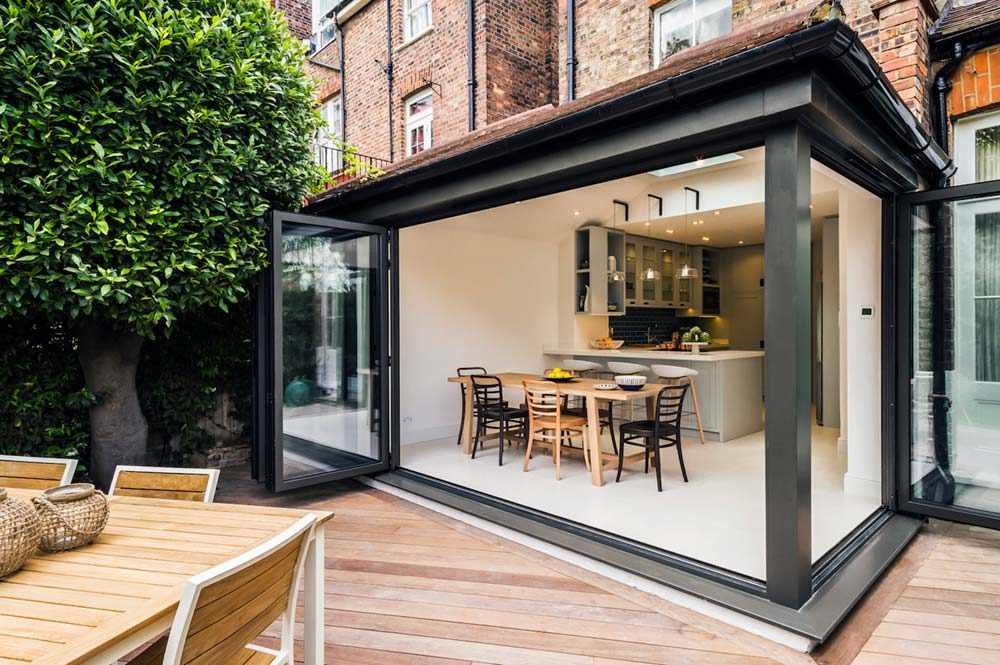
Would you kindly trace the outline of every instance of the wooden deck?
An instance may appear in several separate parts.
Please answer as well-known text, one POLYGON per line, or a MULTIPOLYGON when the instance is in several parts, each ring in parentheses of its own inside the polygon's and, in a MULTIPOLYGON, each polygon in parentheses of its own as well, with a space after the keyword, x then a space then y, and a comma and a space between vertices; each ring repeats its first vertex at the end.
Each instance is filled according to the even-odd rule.
MULTIPOLYGON (((336 511, 327 533, 327 662, 332 664, 383 665, 529 665, 724 664, 813 663, 808 657, 683 608, 363 486, 344 483, 325 487, 323 499, 254 496, 254 500, 316 507, 336 511)), ((248 500, 227 492, 223 483, 218 501, 248 500)))
POLYGON ((955 524, 938 523, 917 538, 924 541, 921 561, 865 644, 854 663, 858 665, 939 665, 946 663, 993 665, 1000 663, 1000 532, 955 524))

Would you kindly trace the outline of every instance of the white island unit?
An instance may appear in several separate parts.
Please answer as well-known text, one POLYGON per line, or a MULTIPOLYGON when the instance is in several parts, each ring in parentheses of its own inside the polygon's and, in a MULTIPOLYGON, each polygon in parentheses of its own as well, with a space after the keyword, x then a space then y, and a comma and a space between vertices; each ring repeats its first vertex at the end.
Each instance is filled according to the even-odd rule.
MULTIPOLYGON (((543 349, 548 367, 556 366, 561 358, 580 358, 605 363, 611 359, 648 365, 663 364, 695 368, 698 372, 695 382, 706 438, 726 442, 759 431, 763 428, 763 351, 724 350, 695 353, 624 347, 618 350, 602 350, 561 346, 547 346, 543 349)), ((693 414, 682 417, 682 428, 696 430, 696 422, 693 414)), ((686 404, 685 410, 694 410, 686 404)))

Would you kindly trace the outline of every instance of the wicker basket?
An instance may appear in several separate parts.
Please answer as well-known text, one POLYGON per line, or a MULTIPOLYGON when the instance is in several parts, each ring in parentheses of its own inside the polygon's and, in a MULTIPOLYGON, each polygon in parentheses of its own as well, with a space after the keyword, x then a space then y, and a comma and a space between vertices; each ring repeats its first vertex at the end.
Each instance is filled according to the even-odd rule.
POLYGON ((53 488, 32 499, 41 522, 41 538, 39 546, 42 550, 49 552, 65 551, 90 544, 99 536, 105 527, 108 519, 108 506, 106 496, 92 485, 79 483, 53 488))
POLYGON ((39 542, 40 534, 39 518, 28 503, 8 496, 5 489, 0 488, 0 580, 20 569, 36 550, 39 542))

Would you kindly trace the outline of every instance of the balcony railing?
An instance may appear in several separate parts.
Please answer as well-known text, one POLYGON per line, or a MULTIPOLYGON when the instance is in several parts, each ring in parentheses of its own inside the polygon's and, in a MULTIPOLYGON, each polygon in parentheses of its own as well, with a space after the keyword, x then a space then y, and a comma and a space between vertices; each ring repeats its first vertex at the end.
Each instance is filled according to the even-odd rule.
POLYGON ((391 161, 359 153, 348 147, 318 145, 316 153, 317 161, 332 177, 337 184, 355 178, 366 179, 379 176, 391 161))

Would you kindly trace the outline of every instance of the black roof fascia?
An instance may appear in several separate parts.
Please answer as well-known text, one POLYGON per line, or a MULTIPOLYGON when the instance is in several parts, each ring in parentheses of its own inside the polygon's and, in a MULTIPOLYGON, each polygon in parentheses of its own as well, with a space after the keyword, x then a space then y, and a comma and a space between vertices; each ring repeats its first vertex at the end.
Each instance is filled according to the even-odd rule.
POLYGON ((537 150, 540 144, 560 140, 570 140, 584 132, 610 124, 618 126, 663 105, 684 100, 695 94, 706 95, 736 84, 743 86, 754 80, 773 80, 776 70, 785 70, 796 65, 811 65, 844 88, 848 96, 868 106, 868 116, 875 126, 882 125, 897 148, 917 164, 929 179, 952 175, 956 169, 949 156, 917 121, 860 41, 857 34, 840 20, 830 20, 712 63, 649 85, 621 96, 539 124, 399 174, 389 173, 360 187, 332 191, 308 206, 305 213, 322 214, 383 197, 403 180, 409 185, 443 176, 459 176, 468 168, 488 168, 493 159, 507 161, 520 150, 537 150))

